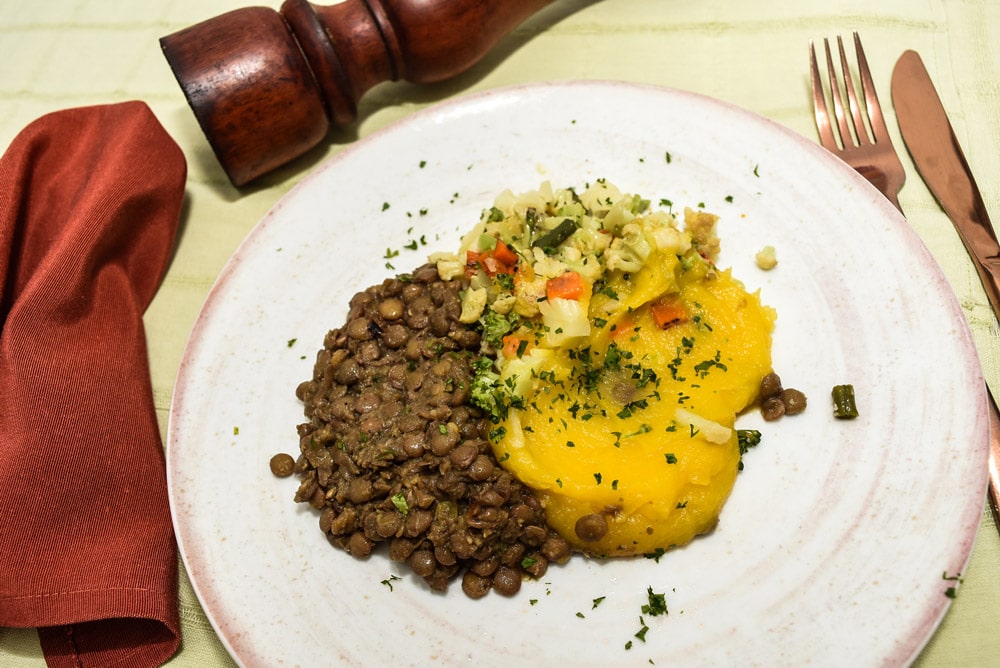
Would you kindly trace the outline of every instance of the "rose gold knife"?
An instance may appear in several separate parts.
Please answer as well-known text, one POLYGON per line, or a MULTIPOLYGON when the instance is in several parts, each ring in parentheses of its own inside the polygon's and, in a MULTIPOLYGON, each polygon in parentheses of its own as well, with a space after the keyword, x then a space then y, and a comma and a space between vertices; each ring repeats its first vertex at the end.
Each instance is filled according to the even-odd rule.
MULTIPOLYGON (((891 93, 899 126, 905 143, 921 176, 952 222, 974 262, 994 313, 1000 318, 1000 246, 971 171, 934 86, 921 59, 915 51, 907 50, 899 59, 892 74, 891 93)), ((990 406, 990 451, 989 470, 990 482, 989 497, 996 524, 1000 529, 1000 412, 988 389, 990 406)))

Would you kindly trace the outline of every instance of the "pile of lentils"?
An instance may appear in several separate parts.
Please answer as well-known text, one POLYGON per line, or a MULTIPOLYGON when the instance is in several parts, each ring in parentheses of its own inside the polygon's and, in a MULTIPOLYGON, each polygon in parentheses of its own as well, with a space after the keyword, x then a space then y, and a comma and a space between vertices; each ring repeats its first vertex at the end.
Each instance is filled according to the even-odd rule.
POLYGON ((539 499, 498 464, 488 440, 491 420, 469 402, 472 362, 479 356, 480 335, 473 327, 460 323, 462 281, 442 281, 430 263, 354 295, 344 327, 328 332, 310 378, 295 390, 308 421, 299 425, 300 455, 294 462, 289 455, 275 455, 270 466, 276 475, 299 474, 301 481, 294 500, 309 504, 319 512, 319 526, 331 543, 360 559, 382 548, 396 562, 405 563, 434 590, 444 591, 461 574, 463 591, 472 598, 484 597, 491 589, 506 596, 518 593, 523 577, 542 577, 550 563, 565 563, 572 551, 566 542, 547 526, 539 499))

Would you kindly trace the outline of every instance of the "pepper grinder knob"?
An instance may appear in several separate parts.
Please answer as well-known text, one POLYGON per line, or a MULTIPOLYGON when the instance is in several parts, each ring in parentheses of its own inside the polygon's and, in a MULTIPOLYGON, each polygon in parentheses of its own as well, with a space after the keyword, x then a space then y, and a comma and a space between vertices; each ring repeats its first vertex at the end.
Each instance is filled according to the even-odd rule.
POLYGON ((406 80, 416 84, 441 81, 469 69, 518 24, 553 0, 351 0, 320 7, 304 0, 285 0, 279 12, 265 7, 249 7, 231 11, 161 38, 161 48, 219 162, 234 186, 241 186, 305 153, 323 140, 332 125, 345 125, 357 119, 357 102, 373 86, 384 81, 406 80))

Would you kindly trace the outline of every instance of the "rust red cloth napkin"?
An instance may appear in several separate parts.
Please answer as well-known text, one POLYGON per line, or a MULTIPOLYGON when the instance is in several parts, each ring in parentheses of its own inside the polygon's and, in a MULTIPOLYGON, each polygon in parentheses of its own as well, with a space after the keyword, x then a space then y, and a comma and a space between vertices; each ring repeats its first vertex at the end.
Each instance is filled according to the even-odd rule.
POLYGON ((35 121, 16 138, 0 160, 0 626, 37 628, 49 667, 152 666, 165 662, 178 647, 177 552, 168 508, 164 456, 153 404, 142 315, 162 279, 173 250, 186 179, 184 155, 143 102, 129 102, 54 112, 35 121))

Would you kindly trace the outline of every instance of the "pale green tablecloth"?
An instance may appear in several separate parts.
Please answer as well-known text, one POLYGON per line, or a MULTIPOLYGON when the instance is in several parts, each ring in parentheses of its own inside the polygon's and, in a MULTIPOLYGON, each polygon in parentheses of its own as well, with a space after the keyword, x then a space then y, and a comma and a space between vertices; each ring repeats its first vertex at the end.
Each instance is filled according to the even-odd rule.
MULTIPOLYGON (((729 0, 643 0, 559 1, 532 18, 475 68, 454 81, 422 88, 404 84, 383 84, 364 99, 359 124, 342 131, 308 157, 241 192, 231 186, 216 163, 160 51, 157 38, 245 4, 230 0, 140 0, 113 2, 98 0, 0 0, 0 145, 6 147, 20 129, 41 114, 61 108, 134 99, 146 100, 185 152, 189 162, 188 198, 177 256, 146 318, 156 405, 164 434, 172 387, 189 330, 218 271, 259 218, 315 165, 356 139, 428 105, 460 94, 521 82, 573 78, 601 78, 653 83, 700 92, 751 109, 815 140, 807 78, 807 41, 860 30, 884 105, 889 103, 888 83, 893 64, 904 48, 918 49, 932 74, 980 183, 987 206, 1000 220, 1000 3, 993 0, 729 0)), ((988 512, 956 601, 919 662, 920 666, 1000 666, 1000 538, 988 512)), ((990 384, 1000 390, 1000 354, 997 325, 959 239, 904 154, 909 179, 900 199, 904 210, 941 265, 964 307, 990 384)), ((231 663, 211 629, 186 579, 181 581, 183 648, 170 665, 200 667, 231 663)), ((33 630, 0 629, 0 666, 39 666, 44 664, 33 630)), ((895 123, 891 121, 894 142, 902 147, 895 123)))

